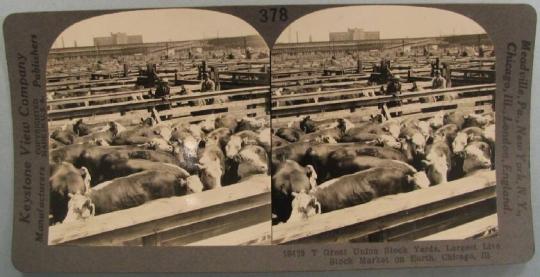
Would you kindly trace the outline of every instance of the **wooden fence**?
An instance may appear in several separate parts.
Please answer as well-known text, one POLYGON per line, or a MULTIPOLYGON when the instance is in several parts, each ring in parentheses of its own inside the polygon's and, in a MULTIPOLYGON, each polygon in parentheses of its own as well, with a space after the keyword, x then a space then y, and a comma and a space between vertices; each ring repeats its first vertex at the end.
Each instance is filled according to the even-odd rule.
POLYGON ((266 175, 255 175, 240 183, 221 188, 185 196, 160 199, 133 208, 96 216, 83 221, 59 224, 49 227, 49 245, 69 244, 74 245, 103 246, 127 245, 138 246, 218 245, 254 245, 269 244, 271 236, 270 217, 271 219, 270 177, 266 175))
POLYGON ((494 100, 495 84, 477 85, 438 89, 415 92, 403 92, 400 96, 396 97, 390 95, 376 96, 368 96, 368 92, 376 91, 377 87, 356 88, 340 90, 297 94, 272 97, 272 119, 273 123, 287 122, 296 117, 304 115, 314 115, 314 118, 328 116, 327 113, 340 112, 354 113, 363 109, 379 109, 382 105, 387 113, 398 113, 402 116, 413 116, 421 118, 431 117, 436 111, 457 109, 471 111, 492 111, 494 106, 494 100), (444 96, 451 95, 456 99, 427 103, 420 103, 419 98, 444 96), (402 104, 392 107, 386 107, 391 103, 396 103, 398 100, 402 104))
POLYGON ((230 112, 238 114, 259 116, 266 115, 268 110, 267 100, 269 93, 269 86, 262 86, 248 88, 217 91, 213 92, 197 93, 189 95, 176 95, 172 96, 168 99, 141 99, 141 95, 148 92, 145 90, 115 93, 110 95, 100 96, 91 96, 79 97, 72 99, 59 99, 48 103, 49 107, 57 107, 48 111, 48 117, 50 121, 71 120, 77 118, 86 118, 104 115, 111 119, 132 112, 137 111, 141 114, 157 116, 167 116, 171 118, 194 116, 189 120, 196 121, 196 115, 201 114, 230 112), (203 101, 209 99, 214 99, 214 104, 195 106, 187 105, 191 101, 203 101), (69 103, 77 107, 63 108, 57 108, 60 106, 66 106, 69 103), (111 103, 111 99, 119 101, 111 103), (224 99, 222 104, 218 99, 224 99), (108 101, 104 104, 100 101, 108 101))
MULTIPOLYGON (((474 221, 496 214, 496 194, 495 190, 496 180, 495 171, 482 171, 468 177, 420 190, 383 197, 364 204, 314 216, 306 220, 280 224, 273 226, 272 239, 274 244, 356 242, 379 241, 414 240, 423 239, 446 230, 452 234, 456 233, 454 228, 463 224, 471 224, 482 225, 473 230, 483 230, 488 226, 493 226, 493 221, 480 223, 474 221)), ((451 238, 452 236, 439 234, 438 238, 451 238)), ((468 237, 472 235, 462 232, 460 236, 468 237)))

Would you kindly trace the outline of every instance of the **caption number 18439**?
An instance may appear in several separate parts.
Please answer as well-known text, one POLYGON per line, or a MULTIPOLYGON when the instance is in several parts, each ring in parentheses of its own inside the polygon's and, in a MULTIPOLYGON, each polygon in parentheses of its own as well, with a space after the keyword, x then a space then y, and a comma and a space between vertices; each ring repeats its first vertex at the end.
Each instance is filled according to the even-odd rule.
POLYGON ((281 21, 283 22, 288 20, 288 16, 287 9, 283 7, 279 8, 275 8, 261 9, 259 11, 260 16, 260 20, 262 23, 273 22, 281 21))

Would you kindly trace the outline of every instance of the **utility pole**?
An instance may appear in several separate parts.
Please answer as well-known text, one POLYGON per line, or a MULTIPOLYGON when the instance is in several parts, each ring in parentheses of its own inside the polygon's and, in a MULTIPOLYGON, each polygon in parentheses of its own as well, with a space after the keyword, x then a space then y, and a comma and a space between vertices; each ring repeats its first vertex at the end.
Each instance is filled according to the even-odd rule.
POLYGON ((288 34, 288 42, 291 43, 292 42, 291 35, 291 31, 292 31, 289 27, 288 34))

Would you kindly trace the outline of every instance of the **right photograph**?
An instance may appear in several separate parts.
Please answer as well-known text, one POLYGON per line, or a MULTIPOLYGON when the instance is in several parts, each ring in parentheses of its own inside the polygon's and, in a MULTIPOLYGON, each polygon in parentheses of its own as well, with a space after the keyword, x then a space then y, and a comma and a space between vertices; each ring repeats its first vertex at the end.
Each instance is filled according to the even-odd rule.
POLYGON ((479 239, 498 235, 496 198, 495 147, 495 49, 486 31, 475 21, 456 13, 431 7, 386 6, 354 6, 326 9, 309 14, 295 21, 284 30, 271 51, 272 199, 272 240, 274 244, 456 240, 479 239))

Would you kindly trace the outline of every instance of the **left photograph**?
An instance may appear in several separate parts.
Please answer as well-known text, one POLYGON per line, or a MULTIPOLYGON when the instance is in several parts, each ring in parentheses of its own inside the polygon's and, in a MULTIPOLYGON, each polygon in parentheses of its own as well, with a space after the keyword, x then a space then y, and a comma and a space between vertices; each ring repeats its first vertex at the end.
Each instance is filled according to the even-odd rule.
POLYGON ((119 12, 90 18, 71 25, 58 36, 49 52, 46 70, 50 176, 48 245, 113 246, 183 246, 263 245, 271 243, 271 207, 269 165, 271 131, 270 126, 270 59, 267 45, 254 28, 240 18, 224 13, 194 9, 163 9, 119 12))

